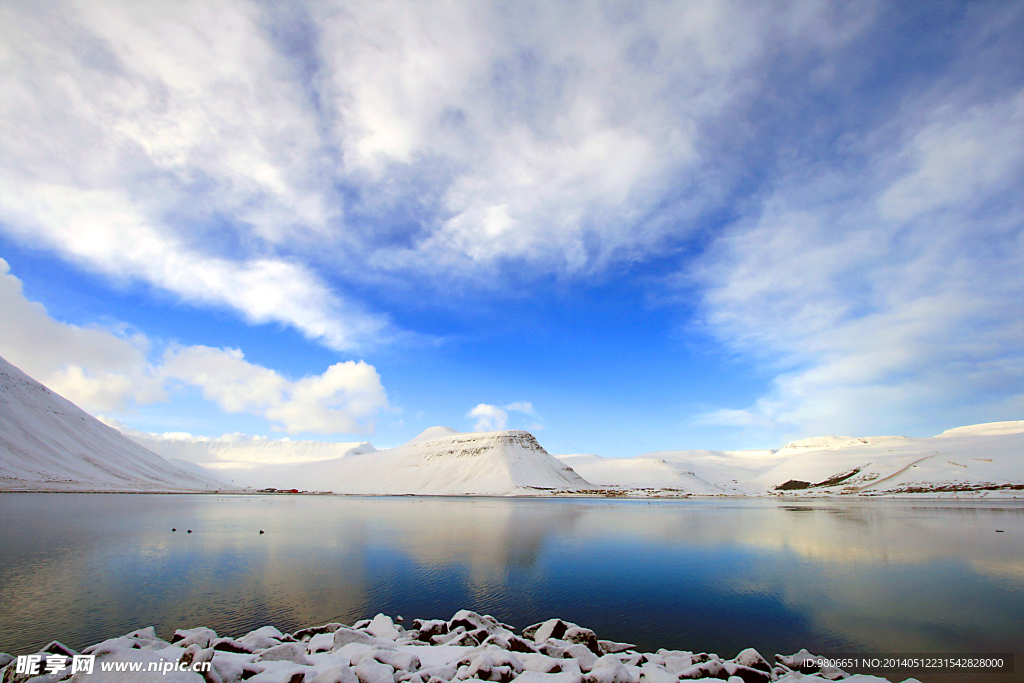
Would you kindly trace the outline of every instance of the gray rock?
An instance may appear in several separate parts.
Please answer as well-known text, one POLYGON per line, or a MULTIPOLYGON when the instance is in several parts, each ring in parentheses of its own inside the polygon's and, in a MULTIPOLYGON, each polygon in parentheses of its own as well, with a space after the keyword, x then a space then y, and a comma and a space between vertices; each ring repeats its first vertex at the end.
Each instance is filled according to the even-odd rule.
POLYGON ((561 639, 568 629, 574 625, 566 623, 559 619, 551 619, 536 625, 536 628, 530 627, 524 630, 524 635, 527 635, 527 631, 530 631, 535 642, 542 642, 552 638, 561 639))
POLYGON ((484 645, 495 645, 511 652, 526 653, 534 653, 538 651, 534 645, 527 641, 513 634, 496 633, 487 637, 481 644, 484 645))
POLYGON ((724 662, 725 671, 731 676, 739 677, 744 683, 769 683, 772 679, 770 673, 731 662, 724 662))
POLYGON ((598 640, 599 646, 603 654, 613 654, 637 648, 635 644, 605 640, 598 640))
POLYGON ((298 643, 282 643, 261 652, 255 659, 255 661, 289 661, 304 666, 311 664, 306 656, 306 648, 304 644, 298 643))
POLYGON ((390 666, 397 671, 415 672, 420 669, 421 664, 419 657, 410 653, 393 650, 377 649, 371 655, 373 658, 382 663, 390 666))
POLYGON ((343 624, 332 622, 320 626, 308 627, 295 632, 291 634, 293 639, 304 642, 309 640, 314 636, 329 633, 333 633, 343 626, 343 624))
POLYGON ((466 663, 461 662, 456 677, 460 679, 474 679, 504 683, 508 683, 522 672, 524 668, 521 662, 512 654, 495 646, 491 646, 484 651, 477 653, 468 659, 466 663))
POLYGON ((739 653, 732 661, 740 665, 767 672, 771 672, 771 666, 754 648, 747 648, 739 653))
POLYGON ((377 638, 395 641, 405 630, 401 627, 396 625, 389 616, 379 613, 371 621, 365 628, 368 633, 377 638))
POLYGON ((690 653, 683 653, 683 656, 666 656, 664 657, 666 669, 676 675, 689 668, 694 665, 693 659, 690 653))
POLYGON ((719 659, 713 659, 708 661, 695 665, 680 672, 679 678, 685 680, 691 679, 712 678, 727 678, 728 676, 724 665, 719 659))
POLYGON ((233 653, 246 654, 251 654, 255 651, 245 645, 231 638, 218 638, 211 643, 214 650, 233 653))
POLYGON ((324 670, 313 678, 311 683, 359 683, 357 676, 350 667, 344 666, 338 666, 324 670))
POLYGON ((362 631, 342 626, 334 631, 334 637, 335 649, 351 643, 360 643, 370 645, 375 645, 381 642, 376 638, 362 631))
POLYGON ((598 658, 590 672, 585 675, 582 679, 587 683, 633 683, 633 679, 625 665, 613 654, 608 654, 598 658))
POLYGON ((591 670, 598 659, 598 655, 594 654, 587 646, 581 643, 574 643, 565 648, 563 657, 575 659, 579 664, 581 671, 588 672, 591 670))
POLYGON ((364 657, 358 664, 353 667, 353 671, 361 683, 395 683, 394 670, 391 666, 383 664, 379 662, 371 657, 364 657))
POLYGON ((418 640, 425 642, 430 642, 433 637, 438 636, 445 635, 450 631, 448 623, 442 620, 421 620, 417 619, 413 621, 413 626, 417 633, 418 640))
POLYGON ((469 632, 482 629, 489 634, 511 630, 506 628, 495 619, 488 615, 483 615, 467 610, 459 610, 448 623, 449 629, 453 630, 461 625, 469 632))
POLYGON ((574 625, 570 625, 565 631, 561 638, 566 641, 572 643, 581 644, 585 646, 593 653, 597 656, 601 656, 607 653, 602 651, 595 633, 591 630, 574 625))
POLYGON ((677 675, 667 670, 664 666, 652 663, 648 663, 641 666, 640 683, 675 683, 678 679, 677 675))
POLYGON ((200 627, 192 629, 179 629, 174 632, 171 642, 185 648, 193 644, 199 645, 203 648, 208 648, 211 641, 217 638, 217 634, 211 629, 204 627, 200 627))

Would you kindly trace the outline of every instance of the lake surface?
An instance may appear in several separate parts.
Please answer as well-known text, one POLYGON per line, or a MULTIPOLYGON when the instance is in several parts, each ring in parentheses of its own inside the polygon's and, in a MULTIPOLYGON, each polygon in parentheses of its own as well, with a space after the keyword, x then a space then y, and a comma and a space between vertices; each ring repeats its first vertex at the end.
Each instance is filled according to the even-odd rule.
MULTIPOLYGON (((669 648, 713 652, 728 657, 749 646, 768 657, 804 648, 819 653, 1015 652, 1017 675, 914 675, 922 681, 1006 681, 1024 679, 1024 502, 728 499, 644 500, 290 496, 137 495, 0 493, 0 651, 27 654, 55 638, 76 649, 151 624, 166 639, 178 628, 208 625, 221 635, 238 636, 267 623, 286 631, 330 621, 353 622, 380 612, 412 618, 448 618, 461 607, 488 614, 519 628, 555 616, 594 629, 600 638, 631 642, 645 649, 669 648)), ((894 681, 910 676, 886 673, 894 681)))

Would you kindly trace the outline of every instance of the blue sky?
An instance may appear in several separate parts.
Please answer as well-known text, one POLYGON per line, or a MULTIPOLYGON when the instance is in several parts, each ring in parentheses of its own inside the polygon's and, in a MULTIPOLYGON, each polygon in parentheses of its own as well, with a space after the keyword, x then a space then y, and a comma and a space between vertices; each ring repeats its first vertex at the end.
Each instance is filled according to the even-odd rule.
POLYGON ((1016 2, 541 2, 218 2, 6 2, 0 14, 0 355, 107 422, 146 432, 217 436, 229 433, 398 445, 428 427, 532 429, 548 450, 622 456, 667 449, 777 447, 789 439, 824 434, 925 436, 963 424, 1024 418, 1024 6, 1016 2))

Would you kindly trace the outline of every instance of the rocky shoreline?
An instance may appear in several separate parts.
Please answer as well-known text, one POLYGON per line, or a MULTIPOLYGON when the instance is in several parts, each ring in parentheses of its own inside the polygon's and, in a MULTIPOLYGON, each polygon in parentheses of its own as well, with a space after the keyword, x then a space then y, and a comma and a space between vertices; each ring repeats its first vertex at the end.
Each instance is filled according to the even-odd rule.
POLYGON ((455 683, 466 680, 517 683, 674 683, 687 680, 714 679, 738 683, 788 683, 844 680, 853 683, 885 683, 887 679, 866 675, 850 675, 839 669, 809 665, 812 656, 805 650, 789 656, 776 655, 772 663, 750 648, 727 660, 715 654, 660 649, 656 652, 638 652, 632 644, 600 640, 592 630, 555 618, 526 628, 521 633, 491 617, 462 609, 449 620, 414 620, 408 630, 401 619, 383 615, 348 626, 334 622, 286 634, 269 625, 237 638, 221 637, 209 628, 178 629, 169 642, 157 637, 152 626, 93 645, 78 653, 55 641, 39 652, 40 671, 18 671, 15 658, 0 653, 1 683, 88 683, 160 681, 164 683, 427 683, 455 683), (73 671, 72 658, 84 655, 92 662, 92 672, 73 671))

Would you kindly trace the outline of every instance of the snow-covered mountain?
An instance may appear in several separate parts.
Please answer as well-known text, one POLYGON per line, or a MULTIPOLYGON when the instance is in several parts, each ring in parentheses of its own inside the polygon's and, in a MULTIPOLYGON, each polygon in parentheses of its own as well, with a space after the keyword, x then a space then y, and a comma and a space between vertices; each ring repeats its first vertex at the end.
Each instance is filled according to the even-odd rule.
POLYGON ((1024 495, 1024 420, 960 427, 929 438, 910 438, 899 436, 859 437, 837 436, 814 437, 792 442, 777 450, 749 451, 667 451, 620 459, 586 455, 556 456, 595 485, 628 489, 648 488, 672 490, 695 494, 763 495, 768 494, 809 495, 861 494, 868 495, 893 495, 913 493, 952 495, 1024 495))
POLYGON ((815 450, 784 447, 779 453, 789 450, 795 453, 768 471, 741 484, 740 489, 749 493, 772 491, 809 494, 836 493, 884 494, 921 493, 975 494, 1024 492, 1024 420, 968 426, 954 429, 930 438, 880 437, 848 440, 815 450))
POLYGON ((226 488, 222 483, 172 465, 162 458, 124 437, 119 431, 103 424, 0 357, 0 490, 122 490, 145 491, 190 490, 216 490, 226 488))
POLYGON ((427 430, 402 446, 363 454, 352 454, 339 459, 303 464, 277 472, 277 488, 368 494, 496 495, 590 488, 588 482, 567 466, 546 452, 529 432, 512 430, 494 432, 460 433, 448 428, 436 427, 427 430))
POLYGON ((551 456, 525 431, 461 433, 446 427, 432 427, 400 447, 378 451, 368 443, 330 443, 239 437, 213 439, 180 435, 132 435, 134 441, 102 423, 0 358, 0 490, 102 490, 149 491, 225 489, 227 480, 251 486, 358 494, 496 495, 586 490, 595 488, 662 489, 694 494, 883 495, 918 493, 953 495, 1024 495, 1024 421, 992 423, 956 428, 931 438, 825 436, 794 441, 777 450, 743 451, 664 451, 620 459, 588 455, 551 456), (215 467, 211 472, 195 463, 215 467))

